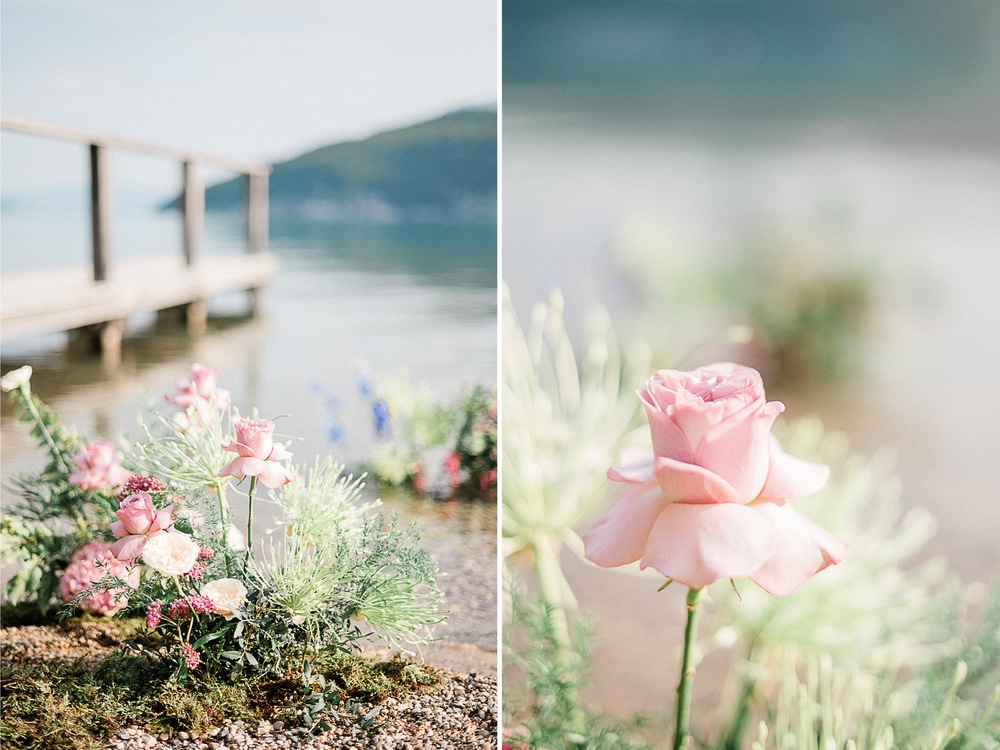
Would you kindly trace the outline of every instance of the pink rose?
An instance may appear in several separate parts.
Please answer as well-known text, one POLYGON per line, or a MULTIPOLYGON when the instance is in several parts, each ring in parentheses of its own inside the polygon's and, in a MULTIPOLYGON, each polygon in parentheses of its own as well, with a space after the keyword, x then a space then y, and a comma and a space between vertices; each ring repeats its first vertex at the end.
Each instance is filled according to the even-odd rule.
POLYGON ((159 511, 154 510, 152 499, 148 493, 139 491, 123 499, 116 514, 119 520, 110 525, 112 533, 119 539, 111 545, 111 552, 121 560, 133 560, 141 554, 148 539, 151 535, 167 530, 172 522, 171 515, 174 505, 172 504, 159 511))
POLYGON ((96 490, 119 487, 133 474, 122 467, 123 455, 118 449, 115 440, 99 439, 93 441, 73 459, 79 470, 67 477, 70 482, 85 490, 96 490))
POLYGON ((821 570, 844 559, 848 545, 799 513, 787 501, 815 493, 827 482, 828 468, 786 455, 769 430, 784 407, 780 402, 767 402, 759 372, 741 365, 722 363, 684 372, 666 370, 655 373, 639 393, 649 420, 653 450, 623 453, 623 467, 610 469, 608 478, 633 485, 585 536, 585 557, 602 566, 613 567, 636 562, 696 589, 720 579, 748 576, 769 593, 784 596, 821 570))
POLYGON ((220 471, 219 476, 232 476, 240 480, 248 476, 257 477, 261 483, 270 488, 277 488, 291 481, 293 477, 279 461, 292 457, 282 445, 274 443, 273 434, 274 424, 268 420, 239 419, 234 423, 237 439, 222 446, 224 450, 238 453, 238 457, 234 459, 220 471))
POLYGON ((217 371, 195 362, 192 366, 192 377, 178 379, 175 384, 178 391, 176 395, 166 397, 168 402, 186 409, 193 407, 197 407, 214 399, 217 406, 224 408, 229 403, 229 391, 217 388, 217 371))

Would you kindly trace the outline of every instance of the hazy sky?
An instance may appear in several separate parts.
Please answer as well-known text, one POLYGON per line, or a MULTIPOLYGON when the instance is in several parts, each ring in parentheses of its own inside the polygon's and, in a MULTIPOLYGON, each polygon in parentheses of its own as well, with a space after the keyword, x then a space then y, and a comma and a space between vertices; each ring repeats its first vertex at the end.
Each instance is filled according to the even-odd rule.
MULTIPOLYGON (((0 14, 0 106, 5 114, 237 158, 278 161, 314 147, 428 119, 459 107, 497 102, 497 7, 493 0, 376 0, 358 3, 335 0, 286 0, 280 3, 251 0, 190 0, 109 2, 94 0, 4 0, 0 14)), ((78 148, 3 131, 3 191, 11 193, 63 184, 77 178, 78 148)))

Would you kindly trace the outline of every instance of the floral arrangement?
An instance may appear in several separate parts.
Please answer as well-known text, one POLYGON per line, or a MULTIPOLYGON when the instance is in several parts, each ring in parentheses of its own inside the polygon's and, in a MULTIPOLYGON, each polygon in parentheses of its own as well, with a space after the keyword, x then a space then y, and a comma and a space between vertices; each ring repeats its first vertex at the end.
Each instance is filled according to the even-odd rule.
POLYGON ((549 305, 537 308, 525 332, 504 300, 504 547, 508 562, 504 660, 515 680, 504 681, 505 748, 630 748, 651 747, 774 750, 845 748, 944 750, 997 747, 1000 733, 1000 588, 957 584, 940 562, 919 557, 934 528, 925 513, 900 514, 893 479, 883 463, 852 454, 842 436, 828 435, 815 422, 778 423, 783 406, 766 400, 760 375, 747 367, 723 363, 689 371, 659 370, 641 384, 644 353, 622 355, 604 315, 596 316, 578 360, 562 322, 562 297, 555 293, 549 305), (676 702, 660 717, 636 723, 613 722, 587 706, 581 697, 594 633, 562 570, 559 551, 575 553, 593 564, 651 580, 651 596, 673 582, 688 586, 676 702), (712 650, 723 650, 732 664, 732 685, 715 686, 718 711, 709 723, 692 715, 692 693, 699 660, 712 650), (529 561, 536 597, 518 579, 529 561), (632 431, 642 408, 649 426, 632 431), (613 504, 594 521, 609 494, 613 504), (747 588, 737 580, 746 576, 758 585, 747 588))
POLYGON ((497 486, 497 395, 478 385, 468 390, 453 404, 441 404, 425 393, 416 392, 404 379, 391 379, 380 392, 370 378, 361 378, 360 391, 370 404, 375 436, 380 446, 365 469, 382 485, 388 487, 408 487, 419 493, 438 496, 481 494, 494 498, 497 486))
POLYGON ((143 425, 144 438, 123 450, 112 439, 86 441, 60 425, 57 417, 30 390, 30 367, 7 374, 2 384, 49 458, 40 474, 15 479, 22 501, 2 519, 5 558, 19 564, 5 591, 11 600, 34 599, 44 610, 58 592, 67 615, 78 609, 100 615, 143 616, 147 627, 135 647, 175 664, 174 678, 182 682, 195 670, 252 675, 308 674, 311 661, 322 655, 356 648, 362 639, 377 635, 391 647, 413 648, 432 639, 432 627, 444 619, 434 563, 420 545, 416 527, 400 528, 396 519, 372 512, 380 503, 362 500, 363 479, 344 475, 342 467, 329 459, 317 460, 312 467, 295 467, 271 420, 241 417, 232 410, 229 394, 216 386, 216 371, 195 363, 191 377, 178 380, 176 393, 166 396, 173 413, 154 412, 153 423, 143 425), (263 498, 275 506, 279 532, 260 545, 254 531, 254 505, 263 498), (232 525, 231 499, 246 505, 246 534, 232 525))

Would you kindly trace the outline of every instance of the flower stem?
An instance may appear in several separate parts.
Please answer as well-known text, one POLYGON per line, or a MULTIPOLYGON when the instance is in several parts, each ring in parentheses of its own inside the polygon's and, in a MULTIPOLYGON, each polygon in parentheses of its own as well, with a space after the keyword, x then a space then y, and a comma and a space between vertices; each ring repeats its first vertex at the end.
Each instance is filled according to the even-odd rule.
POLYGON ((253 538, 252 532, 253 524, 253 509, 254 495, 256 487, 256 477, 251 475, 248 496, 248 516, 246 541, 247 549, 245 561, 245 567, 249 567, 252 558, 253 538))
POLYGON ((691 741, 690 726, 690 714, 693 680, 695 673, 695 668, 693 664, 693 653, 697 627, 698 604, 704 589, 698 588, 690 588, 686 598, 687 614, 680 681, 677 689, 678 694, 676 727, 673 746, 674 750, 683 750, 688 747, 691 741))
POLYGON ((552 630, 554 652, 552 656, 553 663, 561 672, 566 681, 566 688, 561 696, 565 705, 567 722, 571 731, 580 734, 584 727, 584 718, 580 702, 576 668, 576 655, 569 626, 568 610, 576 604, 563 575, 559 560, 560 540, 551 536, 542 534, 534 540, 532 547, 534 552, 534 570, 539 596, 545 608, 549 625, 552 630))
POLYGON ((224 485, 220 483, 216 485, 217 494, 219 503, 219 514, 221 534, 221 539, 223 550, 223 557, 226 569, 227 577, 231 577, 229 554, 228 531, 230 522, 229 515, 226 511, 224 496, 224 485))

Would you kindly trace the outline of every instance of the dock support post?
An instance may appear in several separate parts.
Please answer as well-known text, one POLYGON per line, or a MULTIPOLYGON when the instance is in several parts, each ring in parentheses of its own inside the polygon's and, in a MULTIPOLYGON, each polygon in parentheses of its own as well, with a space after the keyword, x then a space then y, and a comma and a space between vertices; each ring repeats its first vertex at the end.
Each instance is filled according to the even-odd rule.
POLYGON ((248 242, 250 253, 263 253, 267 247, 269 227, 268 222, 268 174, 265 170, 248 173, 247 192, 248 242))
POLYGON ((107 279, 113 244, 112 228, 113 224, 113 192, 110 173, 110 153, 106 147, 97 143, 90 143, 92 240, 93 275, 94 281, 102 281, 107 279))
POLYGON ((183 163, 183 193, 182 206, 184 230, 184 252, 186 265, 190 266, 195 263, 200 255, 203 240, 205 212, 205 190, 198 162, 186 159, 183 163))

